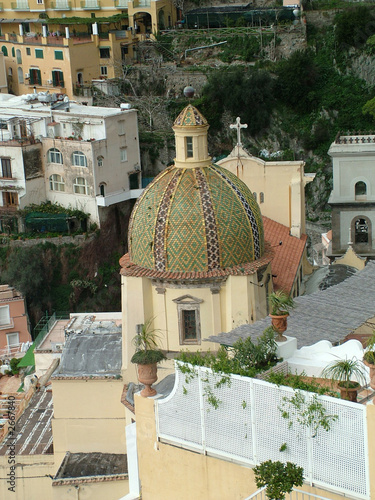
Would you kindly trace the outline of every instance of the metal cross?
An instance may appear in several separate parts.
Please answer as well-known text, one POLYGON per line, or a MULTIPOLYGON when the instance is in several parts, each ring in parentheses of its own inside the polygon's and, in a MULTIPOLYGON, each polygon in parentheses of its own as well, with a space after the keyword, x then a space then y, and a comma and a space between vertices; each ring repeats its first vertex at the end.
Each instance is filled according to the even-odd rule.
POLYGON ((241 124, 240 121, 240 117, 237 117, 236 119, 236 123, 234 124, 230 124, 230 128, 233 129, 237 129, 237 146, 242 146, 241 139, 241 129, 246 128, 249 126, 246 124, 241 124))

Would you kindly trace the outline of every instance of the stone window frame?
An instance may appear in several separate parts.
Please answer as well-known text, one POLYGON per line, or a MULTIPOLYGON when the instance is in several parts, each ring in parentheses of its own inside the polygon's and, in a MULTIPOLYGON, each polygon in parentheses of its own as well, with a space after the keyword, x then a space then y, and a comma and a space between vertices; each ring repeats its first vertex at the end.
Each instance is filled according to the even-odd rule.
POLYGON ((180 345, 201 345, 201 332, 200 309, 200 305, 204 300, 190 295, 184 295, 173 300, 177 306, 178 319, 179 337, 179 341, 180 345), (196 339, 185 339, 183 324, 183 311, 188 311, 192 311, 191 310, 195 311, 196 333, 196 339))
POLYGON ((354 243, 354 248, 364 249, 368 249, 372 248, 372 223, 369 217, 359 214, 352 218, 351 225, 351 231, 352 239, 354 243), (356 242, 356 222, 361 219, 362 219, 364 220, 367 226, 367 235, 368 241, 366 242, 356 242))

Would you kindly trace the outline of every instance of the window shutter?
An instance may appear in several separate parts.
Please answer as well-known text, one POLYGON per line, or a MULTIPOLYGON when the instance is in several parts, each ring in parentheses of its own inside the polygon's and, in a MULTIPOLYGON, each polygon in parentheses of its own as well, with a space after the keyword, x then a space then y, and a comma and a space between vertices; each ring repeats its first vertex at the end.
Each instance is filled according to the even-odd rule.
POLYGON ((57 84, 56 71, 52 71, 52 78, 53 86, 57 86, 57 84))
POLYGON ((41 72, 38 68, 38 70, 36 70, 37 76, 37 82, 40 86, 42 82, 41 81, 41 72))
POLYGON ((63 87, 64 87, 64 81, 63 72, 61 71, 59 72, 60 86, 63 87))
POLYGON ((34 70, 30 69, 29 72, 30 80, 29 78, 29 82, 32 86, 35 82, 34 76, 34 70))

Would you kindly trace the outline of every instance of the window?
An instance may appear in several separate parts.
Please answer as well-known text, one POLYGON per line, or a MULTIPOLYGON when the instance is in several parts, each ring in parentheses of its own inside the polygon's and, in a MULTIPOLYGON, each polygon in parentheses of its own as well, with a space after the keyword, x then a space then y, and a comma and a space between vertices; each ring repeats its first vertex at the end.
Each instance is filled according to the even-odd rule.
POLYGON ((103 167, 103 163, 104 157, 102 156, 98 156, 97 159, 97 166, 99 167, 103 167))
POLYGON ((264 203, 264 193, 262 192, 260 192, 260 203, 264 203))
POLYGON ((12 47, 12 57, 15 57, 15 49, 16 48, 12 47))
POLYGON ((107 67, 105 66, 101 66, 100 69, 101 76, 107 76, 108 72, 107 67))
POLYGON ((30 85, 34 85, 36 84, 41 85, 41 72, 39 69, 35 68, 31 68, 29 71, 30 79, 29 81, 30 85))
POLYGON ((50 185, 50 189, 53 191, 60 191, 64 192, 65 190, 65 185, 63 177, 58 174, 52 174, 49 179, 50 185))
POLYGON ((0 326, 10 325, 10 316, 9 305, 4 305, 6 306, 0 306, 0 326))
POLYGON ((74 151, 72 157, 72 164, 75 166, 87 167, 87 161, 86 157, 84 153, 79 151, 74 151))
POLYGON ((59 50, 55 50, 54 53, 55 60, 62 60, 64 59, 63 55, 63 51, 59 50))
POLYGON ((99 187, 100 191, 100 195, 104 197, 105 195, 105 185, 103 184, 102 183, 99 187))
POLYGON ((255 192, 253 192, 253 195, 256 202, 257 200, 257 193, 255 192))
POLYGON ((192 158, 193 156, 193 138, 191 137, 186 137, 186 157, 188 158, 192 158))
POLYGON ((100 58, 110 58, 110 48, 106 48, 102 47, 104 48, 99 48, 100 54, 100 58))
POLYGON ((8 76, 12 77, 13 72, 11 67, 9 67, 8 70, 8 76))
POLYGON ((84 195, 88 194, 88 188, 86 180, 82 177, 77 177, 74 181, 73 187, 74 189, 74 193, 78 194, 82 194, 84 195))
POLYGON ((53 70, 52 73, 52 80, 53 86, 58 87, 64 87, 64 83, 63 72, 59 70, 53 70))
POLYGON ((357 244, 364 243, 368 243, 369 241, 369 229, 367 221, 363 218, 360 218, 355 221, 355 243, 357 244))
POLYGON ((129 175, 129 186, 131 190, 135 189, 139 189, 139 175, 138 173, 134 173, 129 175))
POLYGON ((118 135, 124 135, 125 133, 125 122, 126 121, 122 120, 118 122, 118 135))
POLYGON ((4 55, 4 56, 8 56, 8 51, 6 46, 2 46, 2 47, 1 49, 4 55))
POLYGON ((43 0, 37 0, 37 4, 43 4, 43 0))
POLYGON ((28 46, 26 49, 26 55, 31 55, 31 50, 28 46))
POLYGON ((7 337, 7 343, 8 347, 17 346, 19 345, 19 332, 14 332, 6 335, 7 337))
POLYGON ((55 163, 62 164, 63 162, 63 158, 61 153, 58 149, 54 148, 52 148, 48 150, 47 157, 47 161, 50 163, 55 163))
POLYGON ((43 59, 43 49, 35 49, 35 58, 43 59))
POLYGON ((360 200, 366 199, 367 191, 367 186, 365 182, 361 181, 360 181, 355 184, 355 199, 360 200))
POLYGON ((200 305, 203 301, 202 299, 196 298, 189 295, 186 295, 173 300, 177 305, 179 328, 179 335, 180 345, 187 344, 201 344, 200 312, 200 305))
POLYGON ((20 49, 17 49, 16 52, 17 64, 22 64, 22 57, 20 49))
POLYGON ((11 162, 10 158, 0 158, 1 164, 1 173, 3 178, 12 178, 11 162))
POLYGON ((122 162, 126 162, 127 160, 127 150, 126 148, 122 148, 121 150, 120 148, 120 161, 122 162))
POLYGON ((18 194, 14 192, 8 191, 3 191, 2 196, 3 194, 3 206, 6 207, 17 207, 18 205, 18 194))

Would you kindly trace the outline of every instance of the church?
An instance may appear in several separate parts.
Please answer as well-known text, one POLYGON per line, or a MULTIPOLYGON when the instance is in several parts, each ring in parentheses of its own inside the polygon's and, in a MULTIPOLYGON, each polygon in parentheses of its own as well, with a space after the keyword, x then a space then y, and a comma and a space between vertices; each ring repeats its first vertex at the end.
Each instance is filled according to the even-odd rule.
MULTIPOLYGON (((195 107, 189 105, 178 115, 173 127, 176 145, 176 158, 174 164, 161 172, 145 190, 134 207, 129 224, 128 239, 129 252, 121 259, 122 293, 123 377, 127 380, 136 380, 134 366, 129 362, 134 350, 131 342, 137 331, 137 326, 152 318, 155 329, 161 332, 161 347, 168 352, 178 352, 183 349, 206 351, 218 347, 207 341, 208 337, 263 318, 268 314, 267 297, 274 287, 271 263, 278 251, 289 273, 290 266, 285 258, 290 240, 297 244, 288 260, 296 254, 296 269, 288 286, 282 287, 290 292, 296 277, 299 283, 302 279, 302 267, 306 239, 299 239, 304 229, 303 196, 294 195, 289 211, 292 215, 284 232, 284 239, 272 245, 266 241, 264 226, 268 225, 272 230, 283 225, 268 218, 264 225, 262 215, 254 194, 231 168, 231 158, 219 165, 213 163, 208 153, 207 134, 209 126, 206 120, 195 107)), ((304 188, 303 165, 301 161, 298 166, 299 183, 292 181, 292 190, 300 192, 304 188)), ((238 120, 238 144, 240 141, 240 125, 238 120)), ((257 162, 250 155, 245 161, 257 162)), ((241 148, 242 156, 248 154, 241 148)), ((285 173, 287 166, 279 171, 285 173)))

